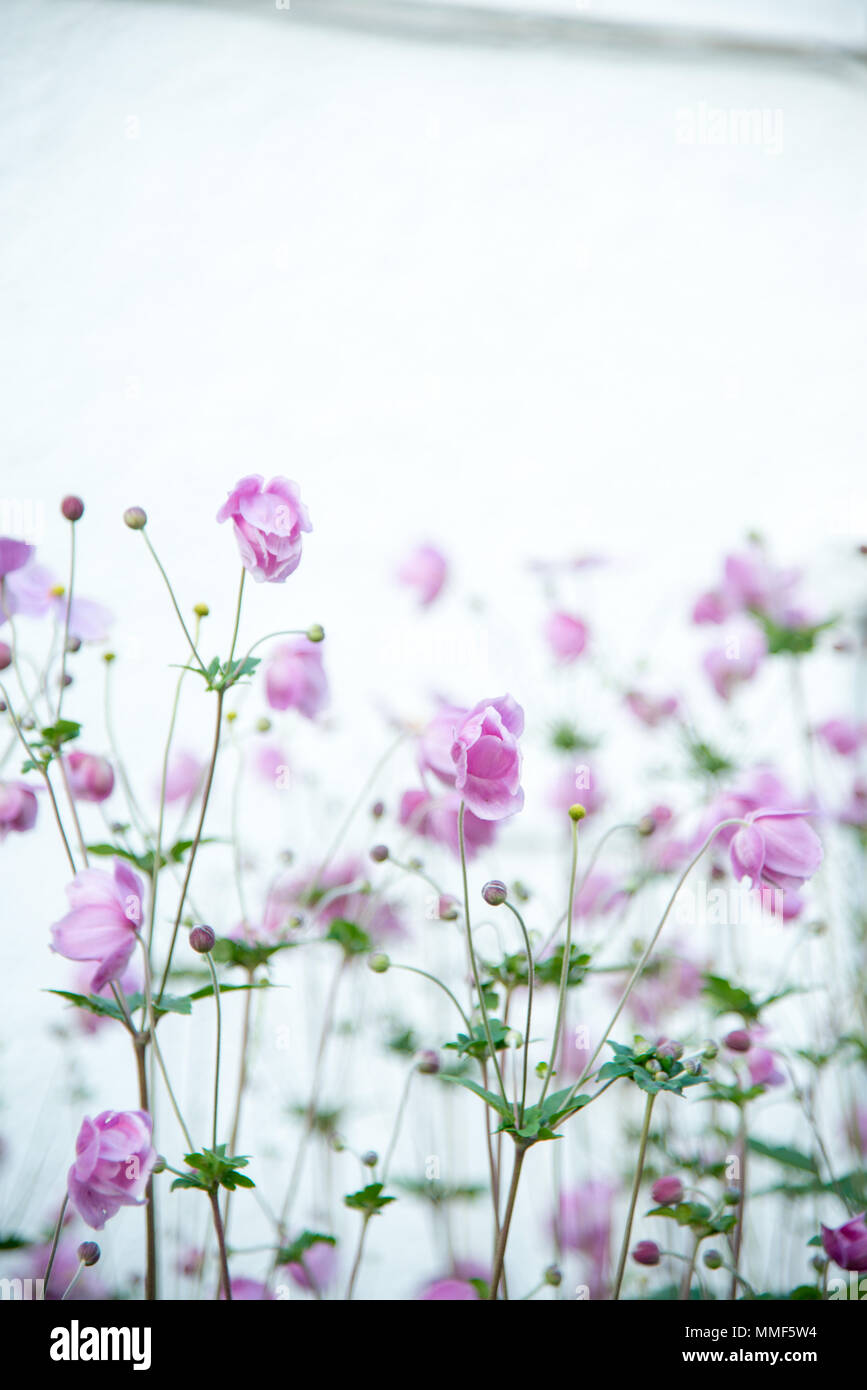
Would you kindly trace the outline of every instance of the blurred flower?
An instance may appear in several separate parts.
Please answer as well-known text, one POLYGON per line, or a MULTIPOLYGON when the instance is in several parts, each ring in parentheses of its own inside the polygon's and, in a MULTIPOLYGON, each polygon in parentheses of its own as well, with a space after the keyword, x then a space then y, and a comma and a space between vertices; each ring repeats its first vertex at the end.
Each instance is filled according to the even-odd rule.
POLYGON ((297 484, 279 476, 274 478, 266 485, 262 475, 249 475, 239 481, 217 513, 217 522, 232 521, 243 565, 256 582, 283 582, 299 565, 302 549, 302 533, 312 531, 307 511, 301 501, 297 484))
POLYGON ((861 1272, 867 1271, 867 1224, 863 1213, 850 1219, 838 1228, 834 1229, 822 1225, 822 1244, 827 1255, 845 1270, 861 1272))
POLYGON ((863 726, 858 726, 848 720, 836 718, 827 720, 816 728, 816 735, 830 748, 842 756, 849 756, 857 752, 864 742, 867 732, 863 726))
POLYGON ((319 1241, 310 1247, 304 1254, 303 1263, 291 1263, 284 1266, 290 1277, 297 1286, 308 1291, 316 1290, 323 1291, 328 1288, 336 1276, 338 1265, 338 1256, 335 1246, 327 1242, 319 1241))
POLYGON ((321 644, 311 642, 306 636, 298 636, 276 647, 268 662, 265 673, 266 695, 269 706, 276 710, 294 709, 308 719, 314 719, 328 703, 329 693, 328 684, 323 665, 321 644))
POLYGON ((775 1054, 769 1049, 751 1047, 747 1057, 747 1065, 753 1086, 759 1085, 772 1087, 785 1084, 786 1076, 777 1066, 775 1054))
POLYGON ((69 1200, 87 1224, 98 1231, 124 1205, 142 1205, 149 1175, 157 1156, 151 1143, 152 1123, 150 1115, 143 1111, 116 1112, 109 1110, 98 1115, 95 1120, 84 1118, 76 1142, 76 1159, 68 1175, 69 1200))
POLYGON ((661 1255, 660 1247, 653 1240, 642 1240, 636 1244, 632 1251, 632 1257, 635 1262, 644 1266, 655 1266, 659 1264, 661 1255))
POLYGON ((705 654, 702 664, 719 697, 724 700, 730 699, 733 687, 754 677, 767 651, 767 642, 763 634, 757 628, 750 628, 731 638, 722 646, 712 649, 705 654))
POLYGON ((454 1277, 446 1277, 429 1282, 418 1295, 420 1301, 477 1301, 481 1298, 478 1290, 470 1283, 454 1277))
POLYGON ((584 652, 589 634, 586 625, 577 617, 561 612, 553 612, 547 620, 544 629, 546 639, 555 657, 560 661, 566 663, 576 660, 584 652))
POLYGON ((455 783, 456 769, 451 753, 458 729, 466 719, 470 711, 466 709, 443 701, 419 737, 417 757, 421 774, 432 773, 444 784, 453 787, 455 783))
POLYGON ((74 595, 69 606, 64 588, 49 569, 34 562, 30 562, 10 576, 4 586, 4 609, 0 611, 0 626, 8 614, 37 618, 52 614, 60 626, 65 625, 67 607, 69 607, 69 636, 83 641, 102 641, 107 637, 113 622, 113 616, 109 610, 95 601, 74 595))
POLYGON ((110 796, 114 787, 114 774, 111 764, 106 758, 74 749, 64 758, 71 793, 78 800, 92 802, 102 802, 110 796))
MULTIPOLYGON (((45 1290, 45 1300, 50 1301, 59 1301, 78 1272, 80 1263, 77 1238, 64 1233, 58 1243, 48 1286, 45 1290)), ((87 1273, 77 1280, 67 1296, 67 1301, 81 1301, 104 1300, 108 1296, 106 1288, 98 1274, 89 1268, 87 1273)), ((30 1277, 40 1280, 44 1277, 51 1251, 51 1241, 28 1248, 27 1255, 30 1277)))
POLYGON ((443 554, 432 545, 419 545, 411 552, 398 570, 398 578, 400 582, 416 590, 420 603, 424 606, 429 605, 439 594, 445 582, 447 574, 447 563, 443 554))
POLYGON ((613 1201, 616 1191, 614 1184, 600 1180, 590 1180, 570 1190, 564 1190, 560 1196, 559 1212, 554 1221, 561 1248, 583 1253, 591 1263, 589 1282, 591 1298, 603 1297, 608 1276, 613 1201))
MULTIPOLYGON (((432 796, 424 790, 408 790, 401 798, 399 813, 399 822, 421 836, 449 848, 457 855, 459 851, 458 819, 461 797, 456 791, 432 796)), ((483 820, 467 808, 464 817, 464 838, 467 857, 473 858, 481 848, 492 844, 496 835, 496 823, 491 820, 483 820)))
MULTIPOLYGON (((650 961, 630 996, 631 1007, 642 1028, 658 1031, 678 1006, 698 997, 702 988, 702 972, 675 942, 668 953, 650 961)), ((618 985, 615 992, 621 992, 618 985)))
POLYGON ((66 889, 71 911, 52 927, 53 950, 69 959, 100 962, 93 979, 91 988, 98 993, 107 982, 120 978, 127 966, 135 947, 136 937, 143 918, 141 881, 128 864, 115 859, 113 874, 94 869, 81 870, 66 889))
POLYGON ((0 783, 0 843, 9 832, 21 833, 32 829, 36 820, 38 808, 36 793, 24 783, 0 783))
POLYGON ((769 562, 760 545, 754 544, 743 552, 728 555, 724 560, 722 581, 718 588, 702 595, 693 609, 693 621, 697 623, 720 623, 733 614, 746 613, 757 611, 784 625, 799 626, 806 616, 790 607, 790 594, 799 577, 799 571, 778 569, 769 562))
POLYGON ((274 885, 265 908, 265 932, 285 931, 287 919, 291 912, 307 914, 317 930, 327 932, 332 923, 338 920, 350 921, 361 927, 376 941, 405 935, 406 930, 397 908, 381 895, 356 889, 349 892, 334 891, 365 881, 364 866, 360 859, 349 857, 318 872, 274 885))
POLYGON ((675 1206, 684 1200, 684 1188, 681 1179, 675 1175, 667 1175, 656 1180, 651 1187, 651 1194, 654 1201, 661 1206, 675 1206))
POLYGON ((456 772, 455 786, 469 809, 483 820, 498 820, 512 815, 523 807, 524 795, 520 785, 521 755, 517 740, 524 728, 524 712, 511 696, 505 695, 490 701, 482 701, 473 708, 457 730, 451 753, 456 772))
MULTIPOLYGON (((177 801, 192 799, 205 772, 205 763, 197 756, 187 751, 179 751, 171 756, 167 768, 165 791, 166 805, 177 801)), ((156 795, 159 796, 160 784, 156 785, 156 795)))
POLYGON ((648 727, 655 728, 665 720, 674 716, 678 710, 678 701, 675 696, 659 697, 653 697, 638 691, 632 690, 625 695, 625 703, 635 717, 648 727))
MULTIPOLYGON (((270 1292, 264 1282, 245 1277, 230 1278, 232 1301, 245 1301, 274 1300, 276 1296, 270 1292)), ((225 1294, 221 1286, 220 1298, 225 1300, 225 1294)))
POLYGON ((7 575, 20 569, 30 560, 34 552, 34 547, 23 541, 7 537, 0 537, 0 579, 4 579, 7 575))
POLYGON ((628 895, 614 878, 602 871, 594 870, 587 875, 575 897, 573 907, 573 914, 575 918, 587 919, 596 915, 605 915, 626 900, 628 895))
POLYGON ((548 798, 548 803, 553 810, 562 813, 568 810, 577 800, 583 807, 587 815, 596 814, 605 804, 605 795, 596 772, 585 762, 569 768, 562 768, 555 776, 548 798))

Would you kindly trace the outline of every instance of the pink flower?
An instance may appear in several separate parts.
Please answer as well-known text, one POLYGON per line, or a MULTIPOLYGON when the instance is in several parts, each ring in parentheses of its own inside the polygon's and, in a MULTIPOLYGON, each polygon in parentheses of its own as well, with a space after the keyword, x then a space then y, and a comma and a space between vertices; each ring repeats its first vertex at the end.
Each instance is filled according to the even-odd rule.
POLYGON ((647 1266, 655 1266, 660 1263, 661 1253, 660 1247, 652 1240, 646 1239, 637 1243, 631 1252, 633 1260, 640 1265, 647 1266))
POLYGON ((37 797, 33 790, 23 783, 0 783, 0 843, 9 832, 25 832, 33 828, 36 820, 38 808, 37 797))
POLYGON ((456 772, 451 753, 458 729, 468 717, 469 711, 465 708, 443 701, 430 721, 421 734, 418 741, 418 764, 423 777, 430 772, 447 786, 454 787, 456 772))
POLYGON ((448 1277, 432 1281, 426 1286, 418 1296, 420 1301, 476 1301, 480 1299, 480 1295, 477 1289, 470 1283, 454 1277, 448 1277))
POLYGON ((769 1049, 751 1047, 747 1057, 747 1065, 753 1086, 776 1086, 786 1083, 786 1075, 777 1067, 775 1054, 769 1049))
MULTIPOLYGON (((93 982, 98 972, 93 962, 82 962, 75 971, 74 992, 85 995, 96 995, 109 1000, 113 998, 110 983, 105 983, 100 989, 94 989, 93 982)), ((75 1026, 83 1034, 92 1035, 100 1031, 112 1022, 108 1017, 94 1013, 82 1008, 75 1008, 70 1012, 75 1026)), ((119 980, 120 987, 126 996, 140 992, 142 988, 142 973, 134 957, 119 980)))
POLYGON ((11 576, 5 583, 3 609, 0 613, 0 626, 8 614, 20 614, 26 617, 40 618, 52 613, 59 626, 65 624, 67 607, 69 607, 69 634, 83 641, 102 641, 107 637, 113 620, 111 612, 102 605, 92 600, 74 595, 70 606, 67 600, 64 588, 49 569, 34 562, 29 562, 11 576))
POLYGON ((447 562, 442 553, 431 545, 420 545, 414 549, 399 568, 397 577, 401 582, 417 591, 420 604, 424 606, 429 605, 439 594, 445 582, 447 574, 447 562))
POLYGON ((827 1255, 845 1270, 861 1272, 867 1271, 867 1222, 863 1213, 852 1218, 836 1229, 822 1226, 822 1244, 827 1255))
MULTIPOLYGON (((247 1277, 238 1277, 230 1279, 232 1301, 251 1301, 274 1300, 276 1296, 270 1292, 264 1283, 247 1277)), ((221 1287, 220 1298, 225 1300, 225 1294, 221 1287)))
POLYGON ((602 1295, 607 1280, 610 1246, 613 1200, 617 1189, 606 1181, 590 1180, 575 1188, 563 1192, 560 1199, 559 1216, 555 1219, 560 1246, 584 1254, 591 1261, 590 1287, 591 1297, 597 1298, 602 1295))
POLYGON ((524 720, 523 709, 508 695, 489 701, 482 701, 473 708, 458 730, 450 753, 456 770, 455 786, 469 809, 483 820, 496 820, 511 816, 523 807, 524 795, 520 785, 521 755, 517 740, 523 730, 524 720))
POLYGON ((548 797, 548 803, 552 809, 562 813, 577 802, 583 806, 588 816, 598 812, 605 804, 605 794, 596 771, 586 763, 580 763, 569 769, 562 769, 555 778, 548 797))
POLYGON ((653 697, 638 691, 629 691, 625 698, 626 704, 635 717, 648 727, 654 728, 667 719, 673 716, 678 711, 678 700, 675 696, 659 697, 653 697))
POLYGON ((706 623, 719 624, 723 623, 729 615, 729 608, 721 596, 714 592, 706 592, 699 597, 694 606, 692 614, 692 621, 697 625, 706 623))
POLYGON ((34 547, 23 541, 6 537, 0 537, 0 579, 4 579, 9 574, 22 568, 30 559, 34 552, 34 547))
POLYGON ((587 875, 575 897, 573 908, 573 916, 577 919, 584 919, 599 915, 605 915, 619 905, 627 900, 628 895, 611 876, 602 871, 593 871, 587 875))
POLYGON ((395 906, 380 896, 353 889, 351 885, 365 881, 365 867, 360 860, 350 857, 330 866, 320 873, 276 885, 270 893, 265 913, 265 930, 272 934, 284 933, 290 913, 309 914, 315 926, 325 933, 336 920, 345 920, 355 923, 376 940, 405 936, 405 927, 395 906), (344 886, 350 891, 344 892, 335 891, 344 886))
POLYGON ((93 978, 92 989, 98 993, 109 981, 119 979, 129 963, 143 918, 141 881, 126 863, 115 859, 113 875, 95 868, 80 871, 66 889, 71 911, 52 927, 53 950, 69 959, 100 962, 93 978))
MULTIPOLYGON (((424 790, 409 790, 402 796, 399 812, 399 822, 419 835, 445 846, 459 855, 458 817, 461 797, 458 793, 448 792, 440 796, 432 796, 424 790)), ((495 822, 488 820, 482 820, 467 808, 464 817, 464 838, 467 857, 471 858, 482 848, 492 844, 496 834, 495 822)))
POLYGON ((217 522, 232 521, 243 565, 256 582, 283 582, 299 565, 302 548, 302 533, 312 531, 307 511, 301 501, 297 484, 282 477, 275 477, 266 486, 262 475, 251 475, 241 479, 217 513, 217 522))
POLYGON ((589 634, 586 625, 577 617, 561 612, 556 612, 550 615, 545 625, 545 635, 552 652, 559 661, 567 663, 575 660, 584 652, 589 634))
POLYGON ((110 762, 103 757, 76 750, 68 754, 65 759, 69 783, 72 794, 77 800, 92 802, 102 802, 110 796, 114 787, 114 774, 110 762))
POLYGON ((149 1176, 157 1156, 151 1143, 152 1123, 150 1115, 143 1111, 116 1112, 109 1110, 98 1115, 95 1120, 84 1118, 76 1142, 76 1159, 68 1174, 68 1192, 71 1203, 88 1225, 97 1230, 103 1229, 106 1221, 115 1215, 121 1206, 142 1204, 149 1176))
POLYGON ((305 636, 299 636, 277 647, 269 660, 265 673, 267 702, 272 709, 279 710, 294 709, 309 719, 314 719, 327 704, 329 695, 327 679, 323 668, 321 644, 312 642, 305 636))
POLYGON ((815 832, 803 817, 805 811, 767 811, 749 812, 746 818, 748 824, 738 828, 730 844, 730 855, 733 870, 738 882, 746 876, 754 889, 762 883, 795 895, 819 868, 823 858, 822 844, 815 832))
POLYGON ((311 1246, 304 1254, 303 1263, 290 1263, 284 1267, 295 1284, 302 1289, 310 1291, 316 1290, 323 1291, 332 1283, 337 1273, 338 1258, 335 1246, 327 1242, 320 1241, 311 1246))
MULTIPOLYGON (((199 757, 187 751, 181 751, 171 757, 168 765, 165 790, 165 800, 167 804, 182 800, 189 800, 195 794, 205 770, 205 764, 199 757)), ((156 795, 159 796, 160 788, 159 782, 156 787, 156 795)))
POLYGON ((826 721, 816 729, 816 733, 829 748, 843 756, 849 756, 857 752, 864 742, 867 732, 863 726, 859 727, 850 721, 842 719, 831 719, 826 721))
POLYGON ((711 650, 705 654, 702 664, 719 697, 724 700, 730 699, 733 687, 753 678, 767 652, 767 642, 761 630, 751 628, 732 638, 722 646, 711 650))
POLYGON ((759 611, 788 626, 802 626, 805 616, 790 606, 790 594, 799 577, 797 570, 780 570, 769 563, 760 546, 753 544, 746 551, 727 556, 724 561, 722 584, 718 589, 704 594, 698 600, 693 611, 693 621, 697 623, 720 623, 733 614, 759 611))

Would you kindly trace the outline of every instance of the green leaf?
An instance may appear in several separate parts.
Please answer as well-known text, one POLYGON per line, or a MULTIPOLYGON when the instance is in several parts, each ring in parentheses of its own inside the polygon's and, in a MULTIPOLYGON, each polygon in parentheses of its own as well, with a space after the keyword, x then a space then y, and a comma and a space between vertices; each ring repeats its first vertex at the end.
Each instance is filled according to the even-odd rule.
POLYGON ((442 1079, 458 1084, 471 1091, 482 1099, 501 1116, 511 1120, 513 1116, 512 1108, 505 1104, 501 1097, 488 1090, 469 1078, 449 1074, 442 1079))
POLYGON ((324 939, 335 942, 340 945, 348 957, 365 954, 372 949, 372 939, 358 924, 338 918, 332 922, 324 939))
POLYGON ((344 1204, 351 1209, 359 1210, 370 1216, 378 1214, 387 1205, 398 1199, 382 1195, 384 1184, 377 1182, 344 1197, 344 1204))
POLYGON ((71 741, 78 737, 81 731, 81 725, 74 721, 61 719, 54 724, 46 727, 41 730, 42 739, 46 745, 55 750, 63 744, 71 741))
POLYGON ((815 1160, 810 1156, 794 1148, 787 1146, 772 1145, 753 1137, 748 1137, 748 1148, 753 1152, 759 1155, 773 1160, 787 1167, 792 1167, 801 1171, 818 1174, 818 1167, 815 1160))
POLYGON ((278 1251, 275 1262, 279 1265, 286 1264, 299 1264, 310 1249, 319 1244, 326 1244, 334 1247, 337 1243, 335 1236, 305 1230, 292 1241, 290 1245, 283 1247, 278 1251))

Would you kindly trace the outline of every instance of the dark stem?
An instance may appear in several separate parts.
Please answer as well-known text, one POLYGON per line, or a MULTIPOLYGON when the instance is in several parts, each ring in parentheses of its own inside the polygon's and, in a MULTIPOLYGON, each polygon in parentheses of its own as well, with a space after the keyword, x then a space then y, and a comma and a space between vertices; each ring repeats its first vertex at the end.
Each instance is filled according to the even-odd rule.
POLYGON ((232 1301, 231 1285, 229 1273, 224 1229, 219 1207, 218 1191, 214 1189, 209 1192, 209 1198, 212 1210, 214 1226, 219 1250, 221 1273, 220 1284, 227 1300, 232 1301))
MULTIPOLYGON (((146 1192, 145 1220, 146 1224, 146 1260, 145 1297, 146 1301, 155 1301, 157 1296, 156 1227, 154 1201, 153 1176, 148 1181, 146 1192)), ((135 1035, 134 1046, 137 1070, 140 1108, 150 1114, 149 1107, 146 1060, 146 1043, 143 1035, 135 1035)))
POLYGON ((506 1247, 526 1148, 520 1144, 516 1148, 512 1176, 504 1216, 496 1249, 489 1296, 490 1301, 497 1301, 499 1286, 502 1278, 506 1247))

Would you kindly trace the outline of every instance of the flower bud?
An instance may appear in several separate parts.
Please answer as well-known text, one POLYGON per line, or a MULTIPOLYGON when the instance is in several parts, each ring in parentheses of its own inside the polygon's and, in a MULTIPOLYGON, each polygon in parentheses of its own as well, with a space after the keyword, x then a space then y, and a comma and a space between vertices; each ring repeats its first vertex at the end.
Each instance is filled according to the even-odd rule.
POLYGON ((733 1186, 726 1188, 723 1196, 724 1204, 731 1206, 738 1205, 741 1199, 741 1191, 737 1186, 733 1186))
POLYGON ((656 1055, 660 1058, 679 1060, 683 1055, 684 1048, 679 1042, 669 1039, 665 1039, 656 1046, 656 1055))
POLYGON ((63 500, 61 504, 61 511, 63 516, 68 520, 73 523, 79 520, 84 512, 84 503, 80 498, 74 495, 68 495, 63 500))
POLYGON ((129 529, 136 530, 141 530, 147 525, 147 515, 143 508, 139 506, 134 506, 124 510, 123 517, 124 522, 129 529))
POLYGON ((167 1166, 165 1157, 162 1155, 157 1155, 151 1172, 155 1175, 160 1174, 165 1171, 167 1166))
POLYGON ((751 1039, 747 1031, 742 1029, 736 1029, 727 1034, 724 1039, 726 1047, 735 1052, 744 1053, 750 1050, 751 1044, 751 1039))
POLYGON ((272 727, 272 724, 269 718, 262 716, 256 722, 256 730, 260 733, 266 733, 270 731, 272 727))
POLYGON ((459 915, 456 900, 448 895, 444 895, 439 898, 438 905, 438 915, 441 920, 448 921, 456 921, 459 915))
POLYGON ((319 643, 323 641, 325 637, 325 633, 323 627, 319 624, 313 624, 307 629, 306 634, 308 641, 315 643, 319 643))
POLYGON ((705 1252, 703 1259, 705 1266, 709 1269, 714 1270, 719 1268, 723 1265, 723 1260, 719 1250, 712 1249, 705 1252))
POLYGON ((216 934, 210 926, 200 925, 194 927, 190 932, 189 940, 192 949, 201 954, 207 954, 213 949, 216 939, 216 934))
POLYGON ((4 642, 0 642, 0 671, 7 669, 10 665, 12 661, 12 657, 11 648, 4 642))
POLYGON ((389 849, 383 844, 377 844, 370 851, 370 857, 374 862, 381 863, 386 861, 389 857, 389 849))
POLYGON ((702 1055, 705 1060, 712 1061, 718 1056, 718 1049, 716 1045, 713 1041, 708 1041, 703 1050, 702 1055))
POLYGON ((654 1182, 651 1188, 651 1195, 657 1204, 663 1206, 676 1206, 683 1200, 684 1190, 681 1180, 675 1175, 668 1175, 660 1178, 654 1182))
POLYGON ((101 1253, 99 1245, 92 1241, 85 1241, 80 1244, 77 1249, 77 1255, 80 1262, 86 1266, 93 1266, 99 1261, 101 1253))
POLYGON ((379 1160, 379 1154, 374 1150, 367 1150, 361 1157, 361 1161, 364 1166, 371 1168, 375 1168, 379 1160))
POLYGON ((116 654, 112 651, 106 651, 103 655, 102 659, 108 666, 116 660, 116 654))
POLYGON ((656 1242, 648 1239, 638 1242, 632 1251, 632 1257, 635 1262, 644 1266, 655 1266, 659 1264, 661 1253, 660 1249, 656 1242))
POLYGON ((440 1069, 440 1061, 438 1053, 431 1049, 425 1049, 419 1055, 419 1059, 417 1068, 420 1073, 426 1075, 436 1075, 440 1069))
POLYGON ((371 808, 370 813, 373 818, 377 820, 381 819, 385 811, 385 806, 382 800, 377 800, 371 808))
POLYGON ((499 906, 506 902, 508 894, 507 886, 502 881, 492 880, 485 884, 482 890, 482 896, 485 902, 491 906, 499 906))
POLYGON ((555 1264, 547 1267, 544 1273, 544 1279, 545 1283, 553 1287, 559 1287, 562 1282, 562 1272, 555 1264))
POLYGON ((568 813, 571 820, 576 823, 586 817, 586 811, 584 806, 579 803, 576 803, 569 807, 568 813))
POLYGON ((387 954, 383 953, 375 953, 369 957, 368 964, 369 969, 375 973, 386 973, 390 966, 390 960, 387 954))
POLYGON ((199 602, 194 605, 193 612, 197 617, 202 618, 209 616, 210 612, 209 606, 203 602, 199 602))

